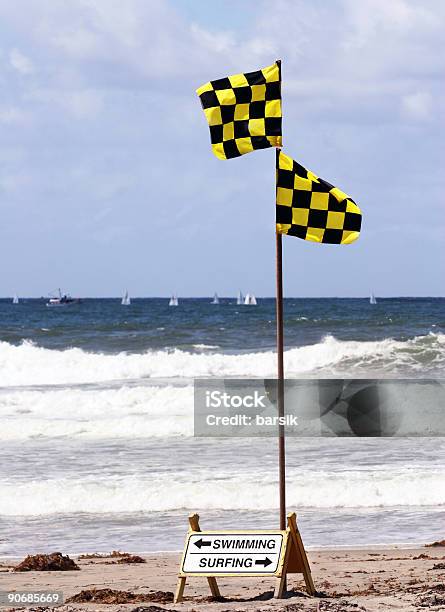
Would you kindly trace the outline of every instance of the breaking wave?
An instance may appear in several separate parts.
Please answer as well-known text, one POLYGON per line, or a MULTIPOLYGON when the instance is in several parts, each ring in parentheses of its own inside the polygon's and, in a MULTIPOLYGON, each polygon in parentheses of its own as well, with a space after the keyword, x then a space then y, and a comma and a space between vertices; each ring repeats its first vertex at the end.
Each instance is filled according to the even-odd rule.
MULTIPOLYGON (((233 354, 212 352, 192 353, 180 350, 109 354, 87 352, 77 348, 58 350, 42 348, 26 340, 18 346, 0 341, 0 386, 20 386, 91 383, 157 378, 226 377, 274 377, 276 370, 276 356, 273 351, 233 354)), ((350 377, 365 376, 431 376, 443 374, 445 366, 445 334, 431 333, 404 341, 389 339, 378 341, 342 341, 328 335, 320 343, 288 349, 285 355, 286 376, 346 375, 350 377)))
POLYGON ((89 440, 113 438, 141 438, 185 436, 193 436, 193 386, 177 387, 169 385, 163 386, 129 387, 124 385, 116 389, 89 389, 69 388, 38 390, 13 390, 0 392, 0 416, 2 423, 0 430, 0 440, 6 441, 23 440, 37 438, 58 438, 65 437, 89 440))
MULTIPOLYGON (((116 477, 100 480, 92 478, 74 479, 60 479, 0 484, 0 515, 32 516, 83 512, 100 514, 105 513, 148 512, 199 508, 203 510, 268 510, 277 507, 278 485, 271 476, 263 475, 259 482, 258 474, 248 474, 219 478, 216 470, 199 473, 189 473, 180 477, 167 474, 146 478, 139 476, 116 477)), ((313 470, 289 476, 287 484, 287 499, 289 507, 329 509, 327 508, 381 508, 445 506, 445 473, 436 469, 425 470, 404 468, 374 470, 317 471, 313 470)))

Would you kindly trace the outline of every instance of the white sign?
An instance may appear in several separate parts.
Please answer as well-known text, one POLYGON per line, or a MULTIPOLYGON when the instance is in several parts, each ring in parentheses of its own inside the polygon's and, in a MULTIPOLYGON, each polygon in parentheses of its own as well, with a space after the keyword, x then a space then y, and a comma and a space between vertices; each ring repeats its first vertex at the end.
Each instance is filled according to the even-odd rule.
POLYGON ((283 532, 255 533, 244 532, 236 533, 227 533, 204 532, 200 533, 194 533, 189 536, 182 564, 182 574, 205 574, 209 575, 228 574, 273 574, 277 572, 283 544, 283 532))

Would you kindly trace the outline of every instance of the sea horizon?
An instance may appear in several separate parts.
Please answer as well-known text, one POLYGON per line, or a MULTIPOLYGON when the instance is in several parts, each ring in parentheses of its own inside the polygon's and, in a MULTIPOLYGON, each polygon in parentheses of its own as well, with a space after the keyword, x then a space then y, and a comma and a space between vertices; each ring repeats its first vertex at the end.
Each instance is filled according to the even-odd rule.
MULTIPOLYGON (((169 299, 172 294, 176 294, 182 299, 210 299, 214 296, 215 292, 210 292, 206 295, 183 295, 175 291, 168 293, 161 295, 152 295, 154 296, 131 294, 131 299, 169 299)), ((354 296, 304 296, 284 295, 283 300, 294 299, 309 299, 313 300, 324 299, 369 299, 371 292, 369 294, 354 296)), ((376 298, 385 299, 445 299, 445 295, 432 295, 428 294, 420 295, 385 295, 373 292, 376 298)), ((66 293, 72 296, 82 299, 121 299, 125 292, 125 288, 121 294, 93 296, 94 295, 83 295, 80 293, 66 293)), ((8 295, 1 296, 0 301, 11 299, 16 295, 21 299, 33 299, 37 300, 48 299, 53 292, 43 295, 23 295, 15 293, 8 295)), ((277 298, 273 295, 263 295, 255 292, 257 299, 275 300, 277 298)), ((218 294, 219 299, 232 299, 237 297, 237 292, 230 294, 218 294)))

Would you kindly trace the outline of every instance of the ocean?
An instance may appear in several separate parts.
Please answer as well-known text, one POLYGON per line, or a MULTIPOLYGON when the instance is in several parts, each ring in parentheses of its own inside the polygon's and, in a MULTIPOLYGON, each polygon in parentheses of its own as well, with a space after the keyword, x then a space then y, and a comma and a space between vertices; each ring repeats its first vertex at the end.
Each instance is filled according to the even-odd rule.
MULTIPOLYGON (((86 299, 80 304, 47 309, 45 300, 27 299, 16 305, 0 299, 0 556, 13 556, 58 550, 65 553, 119 550, 142 552, 181 549, 189 512, 198 511, 203 528, 274 528, 278 526, 277 440, 272 438, 193 438, 193 377, 274 377, 276 372, 274 299, 258 299, 258 306, 237 306, 234 298, 222 298, 220 305, 210 305, 210 299, 180 299, 179 307, 168 307, 168 299, 133 299, 131 306, 122 306, 119 299, 86 299)), ((437 438, 287 438, 287 500, 289 510, 296 510, 305 544, 309 547, 423 543, 444 537, 445 513, 445 440, 437 438)), ((288 378, 445 378, 445 298, 387 298, 371 306, 368 299, 302 299, 285 299, 285 371, 288 378)))

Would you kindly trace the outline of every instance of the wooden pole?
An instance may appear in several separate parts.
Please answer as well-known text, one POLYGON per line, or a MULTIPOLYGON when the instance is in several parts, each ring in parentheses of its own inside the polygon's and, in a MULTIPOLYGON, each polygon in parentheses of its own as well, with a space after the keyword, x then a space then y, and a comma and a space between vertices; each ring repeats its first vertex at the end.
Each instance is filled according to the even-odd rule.
MULTIPOLYGON (((284 371, 283 348, 284 343, 283 336, 283 297, 282 274, 282 236, 278 232, 276 235, 276 311, 277 333, 277 403, 278 417, 284 417, 284 371)), ((285 429, 283 424, 279 424, 278 435, 279 469, 279 489, 280 511, 280 530, 286 530, 286 503, 285 470, 285 429)), ((277 149, 277 156, 280 154, 277 149)))
MULTIPOLYGON (((284 425, 279 423, 285 415, 284 404, 284 359, 283 355, 284 349, 283 303, 282 259, 282 235, 276 231, 276 320, 277 330, 276 334, 277 338, 277 409, 279 418, 278 435, 279 477, 279 514, 280 530, 284 531, 287 525, 286 516, 286 489, 285 466, 285 429, 284 425)), ((279 582, 279 598, 287 589, 287 577, 286 572, 279 582)), ((276 148, 276 168, 278 168, 279 162, 280 148, 276 148)), ((279 78, 281 87, 281 60, 277 60, 277 64, 279 69, 279 78)))
MULTIPOLYGON (((278 416, 284 418, 285 413, 284 406, 284 360, 283 356, 284 344, 283 317, 283 292, 282 269, 282 235, 276 232, 276 304, 277 344, 277 402, 278 416)), ((280 510, 280 530, 285 530, 287 525, 286 514, 286 494, 285 471, 285 426, 279 424, 278 434, 279 444, 279 488, 280 510)), ((280 148, 276 148, 276 168, 278 168, 279 162, 280 148)), ((281 60, 276 60, 279 70, 279 78, 281 87, 281 60)))

